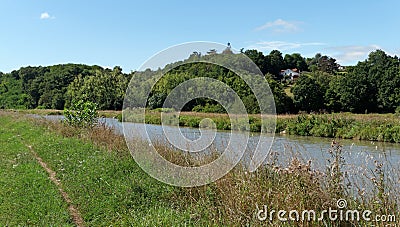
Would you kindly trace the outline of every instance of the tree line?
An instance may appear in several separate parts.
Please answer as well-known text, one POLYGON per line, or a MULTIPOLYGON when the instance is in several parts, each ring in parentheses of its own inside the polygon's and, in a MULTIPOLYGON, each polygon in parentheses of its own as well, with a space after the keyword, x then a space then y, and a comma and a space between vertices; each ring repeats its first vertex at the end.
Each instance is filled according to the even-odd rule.
POLYGON ((300 77, 292 89, 294 96, 294 103, 299 110, 308 111, 319 111, 324 110, 330 112, 376 113, 391 113, 400 111, 400 62, 397 56, 392 57, 381 50, 377 50, 370 53, 367 59, 358 63, 356 66, 347 67, 345 74, 330 74, 318 71, 306 74, 300 77))
POLYGON ((304 58, 299 54, 285 55, 285 57, 278 51, 274 50, 268 56, 255 50, 248 50, 243 53, 248 55, 253 61, 257 63, 264 73, 268 74, 282 85, 290 89, 292 94, 293 108, 285 108, 295 112, 301 111, 312 112, 342 112, 365 113, 387 113, 400 112, 400 62, 398 56, 391 56, 380 50, 371 52, 366 60, 358 62, 355 66, 349 66, 343 71, 339 71, 339 66, 334 58, 317 54, 312 58, 304 58), (295 68, 299 69, 303 72, 293 86, 285 84, 279 75, 277 68, 295 68), (268 66, 272 64, 276 66, 268 66))
POLYGON ((90 101, 97 103, 100 109, 118 110, 122 109, 123 99, 125 92, 132 74, 124 74, 119 66, 112 69, 105 69, 99 66, 91 66, 79 64, 63 64, 54 66, 40 67, 23 67, 10 73, 0 74, 0 109, 31 109, 35 108, 46 109, 62 109, 71 105, 73 101, 78 100, 90 101))
MULTIPOLYGON (((97 103, 99 109, 120 110, 123 104, 125 92, 132 79, 131 91, 140 94, 144 86, 152 84, 153 77, 160 73, 164 73, 163 78, 154 87, 147 101, 147 106, 153 109, 162 107, 163 102, 174 87, 188 79, 205 76, 219 80, 231 87, 241 98, 249 113, 258 113, 259 109, 256 98, 247 84, 233 72, 220 66, 202 62, 193 62, 197 60, 206 60, 212 58, 219 58, 221 62, 240 65, 246 64, 228 48, 221 53, 211 51, 205 55, 195 52, 182 62, 171 63, 162 69, 154 70, 147 69, 141 72, 123 73, 121 68, 117 66, 112 69, 105 69, 99 66, 91 66, 80 64, 66 64, 43 67, 23 67, 8 73, 0 73, 0 109, 18 108, 27 109, 35 108, 60 109, 68 107, 76 100, 90 101, 97 103)), ((356 65, 347 67, 345 71, 339 71, 339 66, 334 58, 317 54, 313 57, 306 58, 297 53, 283 55, 279 50, 273 50, 268 54, 255 50, 240 50, 246 55, 259 67, 261 74, 268 82, 274 97, 277 113, 296 113, 300 111, 313 112, 341 112, 368 113, 373 112, 382 113, 400 111, 400 62, 397 56, 391 56, 380 50, 372 51, 366 60, 360 62, 356 65), (281 69, 292 69, 296 68, 302 73, 296 81, 288 81, 280 75, 281 69)), ((224 112, 223 108, 213 100, 200 98, 192 101, 185 105, 184 110, 190 111, 213 112, 224 112)), ((255 71, 252 77, 261 77, 255 71)))

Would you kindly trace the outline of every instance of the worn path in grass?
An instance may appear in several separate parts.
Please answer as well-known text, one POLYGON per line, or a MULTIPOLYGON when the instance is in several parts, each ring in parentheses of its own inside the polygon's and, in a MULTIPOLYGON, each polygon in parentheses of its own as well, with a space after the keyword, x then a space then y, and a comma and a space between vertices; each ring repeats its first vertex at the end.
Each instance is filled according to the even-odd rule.
POLYGON ((75 224, 68 213, 67 205, 58 190, 57 186, 50 181, 46 171, 40 166, 35 158, 25 145, 26 139, 24 138, 26 133, 29 133, 10 117, 4 117, 0 115, 0 207, 0 226, 25 226, 29 225, 40 226, 46 226, 50 225, 57 226, 74 226, 75 224))
POLYGON ((69 196, 63 189, 59 179, 57 179, 56 175, 58 174, 48 167, 47 163, 44 162, 41 157, 39 157, 32 147, 32 146, 28 145, 28 147, 35 158, 40 165, 49 175, 49 179, 56 185, 62 196, 64 200, 68 205, 68 209, 71 216, 75 224, 80 227, 85 225, 83 219, 80 214, 76 207, 73 204, 69 196))
POLYGON ((0 226, 73 226, 80 225, 80 221, 88 226, 152 226, 205 225, 208 221, 207 217, 192 219, 194 211, 183 209, 172 199, 178 189, 161 183, 150 177, 139 168, 127 151, 112 151, 96 146, 91 142, 74 137, 65 137, 22 116, 15 116, 0 112, 0 226), (75 211, 81 214, 80 218, 74 215, 69 215, 75 211))

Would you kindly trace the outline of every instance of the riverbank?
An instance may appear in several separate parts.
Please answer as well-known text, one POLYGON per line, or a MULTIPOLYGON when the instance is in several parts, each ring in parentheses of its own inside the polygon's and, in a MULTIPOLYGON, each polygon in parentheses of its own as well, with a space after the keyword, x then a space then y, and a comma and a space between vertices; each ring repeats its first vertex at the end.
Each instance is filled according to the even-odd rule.
MULTIPOLYGON (((321 137, 347 139, 362 140, 384 142, 400 143, 400 115, 396 114, 363 114, 341 113, 335 113, 333 114, 313 114, 291 115, 277 115, 275 133, 291 135, 321 137)), ((181 112, 179 119, 179 125, 181 126, 198 128, 202 119, 208 118, 213 120, 218 130, 231 130, 231 124, 227 114, 189 112, 188 112, 181 112)), ((249 128, 242 130, 247 130, 253 132, 260 132, 262 128, 266 129, 268 127, 262 125, 259 115, 249 115, 249 128)), ((146 111, 145 121, 149 124, 161 124, 161 109, 156 110, 146 111)), ((17 112, 44 115, 62 115, 62 111, 58 110, 38 110, 12 110, 17 112)), ((122 115, 121 111, 99 111, 99 116, 111 118, 115 118, 122 122, 122 115)), ((131 122, 142 122, 139 117, 132 115, 128 115, 125 120, 131 122)))
MULTIPOLYGON (((43 116, 46 115, 63 115, 63 110, 47 109, 7 109, 9 110, 4 110, 2 111, 9 112, 14 112, 26 114, 35 114, 43 116)), ((120 117, 122 113, 121 111, 107 110, 101 110, 99 111, 98 112, 100 117, 115 118, 120 118, 120 117)))
MULTIPOLYGON (((123 138, 104 126, 99 126, 90 130, 73 128, 56 122, 27 118, 19 114, 0 113, 0 138, 1 148, 0 171, 5 174, 0 175, 0 210, 0 225, 74 225, 67 211, 67 204, 63 202, 56 187, 52 186, 29 149, 32 148, 47 166, 54 171, 64 191, 69 195, 71 202, 78 210, 87 226, 122 225, 167 226, 185 225, 196 226, 217 225, 221 226, 244 225, 256 225, 281 226, 283 223, 277 219, 260 221, 257 216, 259 209, 264 209, 264 204, 270 210, 314 210, 318 215, 327 208, 337 209, 337 198, 346 199, 348 209, 372 210, 373 214, 388 215, 399 215, 399 190, 396 183, 400 172, 397 165, 378 160, 375 169, 358 171, 367 175, 350 173, 344 170, 345 160, 341 160, 343 150, 338 145, 324 152, 331 155, 326 172, 316 171, 313 162, 302 162, 300 157, 292 156, 284 157, 290 160, 281 166, 273 162, 253 173, 248 172, 239 166, 217 181, 206 186, 190 188, 179 188, 166 185, 151 178, 139 168, 130 155, 123 138), (350 178, 356 178, 364 184, 348 184, 350 178), (385 174, 388 168, 391 174, 385 174)), ((324 221, 298 221, 284 222, 289 225, 321 225, 325 222, 332 226, 337 226, 351 223, 357 225, 370 224, 379 225, 379 222, 359 220, 347 222, 338 220, 330 221, 326 215, 324 221)), ((177 164, 188 163, 188 159, 160 143, 160 154, 170 157, 177 164)), ((139 141, 134 149, 145 151, 150 146, 139 141)), ((388 222, 392 224, 399 222, 388 222)))
MULTIPOLYGON (((400 116, 395 114, 361 114, 339 113, 333 114, 282 115, 277 115, 275 133, 303 136, 309 136, 348 139, 387 142, 400 143, 400 116)), ((197 113, 191 112, 182 112, 179 118, 179 125, 182 126, 198 128, 202 119, 209 118, 213 120, 217 129, 222 130, 231 130, 231 125, 228 115, 224 114, 197 113)), ((249 126, 248 130, 252 132, 260 132, 262 128, 268 130, 268 119, 265 127, 262 125, 261 118, 257 115, 249 115, 249 126)), ((157 111, 146 111, 145 122, 151 124, 161 124, 161 112, 157 111)), ((139 118, 135 118, 135 115, 128 115, 125 120, 132 122, 140 122, 139 118)))

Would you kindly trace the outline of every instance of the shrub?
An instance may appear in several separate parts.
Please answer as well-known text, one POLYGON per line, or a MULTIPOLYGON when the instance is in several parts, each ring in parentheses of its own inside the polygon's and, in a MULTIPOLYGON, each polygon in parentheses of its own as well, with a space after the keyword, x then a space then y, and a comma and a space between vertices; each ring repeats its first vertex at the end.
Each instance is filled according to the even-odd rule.
POLYGON ((396 115, 400 116, 400 106, 398 106, 395 110, 396 115))
POLYGON ((64 110, 65 122, 69 125, 76 127, 83 128, 87 128, 87 127, 91 128, 98 122, 97 104, 92 102, 86 101, 85 103, 83 100, 79 100, 72 103, 71 107, 64 110))

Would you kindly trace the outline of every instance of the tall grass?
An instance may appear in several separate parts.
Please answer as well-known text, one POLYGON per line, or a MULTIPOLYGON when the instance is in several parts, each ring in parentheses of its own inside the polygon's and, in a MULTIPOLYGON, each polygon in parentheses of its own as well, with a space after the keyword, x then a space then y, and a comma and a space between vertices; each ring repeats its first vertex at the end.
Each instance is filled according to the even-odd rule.
POLYGON ((279 128, 284 128, 288 134, 295 135, 308 136, 325 137, 336 138, 353 139, 400 143, 400 118, 395 117, 379 119, 372 119, 365 118, 363 119, 332 114, 333 115, 300 115, 295 118, 287 119, 278 121, 278 124, 283 124, 279 128))

